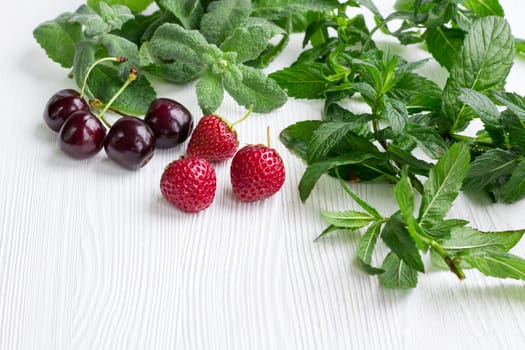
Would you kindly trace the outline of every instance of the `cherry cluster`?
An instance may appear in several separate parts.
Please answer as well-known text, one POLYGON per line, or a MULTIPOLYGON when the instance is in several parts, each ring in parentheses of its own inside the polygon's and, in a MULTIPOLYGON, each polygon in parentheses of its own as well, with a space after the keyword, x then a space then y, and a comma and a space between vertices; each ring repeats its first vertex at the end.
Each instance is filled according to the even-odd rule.
POLYGON ((132 116, 122 116, 112 124, 104 117, 111 105, 130 83, 137 79, 137 68, 131 68, 128 78, 121 88, 103 108, 97 116, 92 111, 92 106, 100 106, 100 101, 93 100, 89 104, 84 97, 84 91, 89 74, 95 65, 106 60, 112 60, 116 62, 125 62, 126 58, 120 57, 106 58, 99 60, 92 65, 86 74, 81 92, 71 89, 63 89, 54 94, 47 103, 43 115, 44 120, 51 130, 58 132, 59 138, 58 144, 61 150, 72 158, 79 159, 85 159, 94 156, 104 147, 105 151, 109 158, 125 168, 134 170, 143 167, 152 158, 155 148, 168 148, 173 147, 185 141, 189 136, 193 128, 193 117, 186 107, 176 101, 166 98, 156 98, 150 105, 143 119, 132 116))

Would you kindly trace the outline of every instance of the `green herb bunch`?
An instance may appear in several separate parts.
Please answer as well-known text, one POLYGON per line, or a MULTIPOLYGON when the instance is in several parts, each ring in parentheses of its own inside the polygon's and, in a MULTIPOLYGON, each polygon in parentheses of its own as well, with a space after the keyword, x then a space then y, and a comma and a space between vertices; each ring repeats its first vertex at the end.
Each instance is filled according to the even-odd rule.
POLYGON ((77 84, 81 86, 88 69, 98 58, 109 56, 120 56, 128 58, 127 62, 116 67, 110 64, 100 64, 91 72, 86 91, 89 98, 102 101, 101 106, 112 97, 125 80, 130 67, 139 67, 139 78, 113 103, 112 108, 119 112, 132 115, 143 115, 156 94, 151 82, 151 78, 179 84, 196 81, 196 94, 203 113, 211 113, 218 109, 224 97, 224 91, 231 95, 239 104, 246 107, 253 105, 254 112, 268 112, 283 105, 287 99, 286 93, 261 71, 287 46, 290 32, 301 31, 308 22, 307 16, 329 9, 338 2, 334 0, 313 1, 247 0, 156 0, 141 0, 137 1, 115 0, 109 1, 89 0, 73 12, 65 12, 53 20, 41 24, 34 31, 34 37, 52 60, 69 69, 77 84))
POLYGON ((525 99, 503 88, 515 58, 517 46, 498 0, 439 1, 399 0, 394 13, 384 18, 371 0, 348 1, 308 24, 304 34, 304 45, 310 44, 292 65, 270 75, 293 98, 324 99, 323 119, 301 121, 283 130, 280 136, 282 142, 293 152, 306 161, 307 166, 299 185, 301 199, 305 202, 321 175, 327 174, 338 178, 342 187, 361 207, 363 211, 323 212, 322 216, 329 226, 320 236, 342 229, 365 229, 356 250, 360 264, 366 272, 378 276, 381 285, 391 288, 414 288, 417 283, 418 273, 425 271, 422 255, 429 253, 435 265, 447 268, 460 279, 465 278, 464 268, 475 268, 488 276, 525 280, 525 260, 508 252, 522 237, 525 230, 502 232, 482 232, 468 225, 467 221, 449 218, 449 211, 460 191, 485 191, 496 201, 512 202, 525 197, 525 99), (402 45, 423 44, 432 57, 448 71, 448 78, 444 87, 416 72, 428 61, 408 62, 388 48, 382 50, 372 37, 378 31, 397 37, 402 45), (399 210, 386 218, 352 191, 349 182, 384 182, 393 184, 393 193, 399 210), (371 258, 380 237, 389 250, 380 266, 374 266, 371 258), (368 106, 366 113, 356 113, 342 106, 348 98, 358 99, 368 106), (374 14, 376 27, 369 29, 362 13, 351 16, 355 7, 366 8, 374 14), (473 137, 464 131, 475 122, 482 125, 473 137), (388 27, 393 19, 403 23, 394 31, 388 27), (422 197, 418 207, 415 198, 417 192, 422 197))

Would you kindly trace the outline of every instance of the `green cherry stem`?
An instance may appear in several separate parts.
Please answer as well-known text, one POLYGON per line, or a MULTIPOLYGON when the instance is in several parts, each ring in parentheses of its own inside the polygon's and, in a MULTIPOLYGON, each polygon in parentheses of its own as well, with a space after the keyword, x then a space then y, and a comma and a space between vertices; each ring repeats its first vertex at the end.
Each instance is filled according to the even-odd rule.
POLYGON ((101 63, 107 61, 111 61, 119 63, 127 62, 125 61, 129 60, 125 57, 120 56, 116 57, 106 57, 99 59, 92 64, 88 69, 88 70, 85 75, 83 80, 82 85, 80 97, 83 98, 84 96, 88 78, 90 75, 95 66, 96 66, 101 63))
POLYGON ((104 115, 108 110, 114 102, 122 93, 128 86, 130 84, 137 79, 138 72, 135 66, 130 69, 130 72, 126 81, 110 100, 104 107, 104 108, 99 114, 97 117, 103 121, 106 126, 111 127, 111 123, 108 122, 104 115))
POLYGON ((246 120, 250 115, 253 111, 253 109, 254 107, 252 103, 249 107, 248 111, 238 120, 234 122, 230 125, 230 128, 233 129, 234 127, 235 126, 246 120))

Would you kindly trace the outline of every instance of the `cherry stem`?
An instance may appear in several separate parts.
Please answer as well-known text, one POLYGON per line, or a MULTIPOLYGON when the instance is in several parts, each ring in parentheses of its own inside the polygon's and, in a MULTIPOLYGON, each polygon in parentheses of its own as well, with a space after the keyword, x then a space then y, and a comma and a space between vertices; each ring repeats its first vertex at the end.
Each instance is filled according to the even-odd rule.
POLYGON ((110 107, 114 102, 121 94, 127 87, 130 84, 137 79, 138 72, 137 71, 136 67, 131 67, 130 72, 126 81, 110 100, 104 107, 104 108, 99 114, 97 117, 101 119, 108 127, 111 127, 111 125, 106 119, 104 115, 110 107))
POLYGON ((250 116, 253 111, 253 105, 254 104, 250 105, 248 111, 238 120, 234 122, 229 127, 233 129, 235 125, 239 124, 244 121, 250 116))
POLYGON ((80 96, 82 99, 84 96, 85 90, 87 86, 87 80, 95 66, 96 66, 101 63, 107 61, 111 61, 119 63, 127 62, 125 61, 129 60, 125 57, 120 56, 116 57, 106 57, 99 59, 92 64, 89 68, 84 77, 80 96))

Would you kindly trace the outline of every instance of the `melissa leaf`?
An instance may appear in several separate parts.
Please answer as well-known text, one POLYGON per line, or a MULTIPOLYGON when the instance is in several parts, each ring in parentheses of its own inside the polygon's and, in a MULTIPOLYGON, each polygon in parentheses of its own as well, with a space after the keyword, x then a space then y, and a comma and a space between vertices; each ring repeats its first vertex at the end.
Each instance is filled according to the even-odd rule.
POLYGON ((140 12, 146 9, 154 0, 102 0, 104 1, 98 0, 87 0, 88 6, 95 10, 99 10, 99 5, 103 2, 109 5, 121 5, 125 6, 129 8, 134 12, 140 12))
POLYGON ((464 44, 455 62, 450 71, 450 75, 444 90, 443 109, 445 118, 444 122, 447 130, 454 131, 463 130, 474 116, 469 107, 458 100, 459 88, 468 88, 483 93, 487 93, 491 90, 502 88, 513 63, 514 55, 514 43, 509 24, 501 17, 485 17, 475 21, 465 39, 464 44))
POLYGON ((265 19, 249 17, 244 24, 236 28, 231 35, 224 40, 220 46, 221 51, 235 51, 237 54, 237 63, 243 63, 247 61, 256 60, 265 50, 268 47, 270 39, 277 33, 283 33, 282 29, 281 29, 265 19))
POLYGON ((69 68, 73 66, 75 51, 75 46, 82 38, 82 29, 80 24, 76 23, 72 23, 68 20, 72 17, 72 13, 64 13, 52 21, 48 21, 41 24, 33 30, 33 36, 39 44, 45 51, 49 58, 58 63, 65 68, 69 68))
POLYGON ((380 284, 385 288, 406 289, 415 288, 418 280, 417 270, 410 267, 394 253, 390 252, 383 261, 382 268, 385 272, 378 276, 380 284))
POLYGON ((210 73, 208 73, 199 80, 196 85, 196 92, 199 106, 204 114, 209 114, 217 111, 221 104, 223 100, 224 96, 223 84, 221 76, 210 73))
POLYGON ((199 28, 200 20, 204 12, 204 10, 200 0, 156 0, 156 1, 160 7, 169 11, 180 21, 184 28, 189 29, 194 29, 199 28))
POLYGON ((243 22, 248 18, 251 12, 250 0, 220 0, 209 3, 205 13, 201 20, 200 27, 200 31, 209 43, 219 46, 223 41, 233 33, 236 28, 240 27, 243 22))
POLYGON ((465 143, 455 143, 450 148, 439 160, 430 172, 429 177, 424 186, 424 191, 419 213, 418 221, 424 229, 433 227, 444 218, 458 194, 469 168, 470 157, 469 146, 465 143))
POLYGON ((262 71, 257 69, 240 64, 238 67, 242 75, 242 80, 235 83, 225 80, 224 87, 233 98, 241 105, 247 108, 252 104, 254 112, 258 112, 262 113, 269 112, 283 105, 287 100, 287 96, 285 93, 274 80, 264 75, 262 71))

